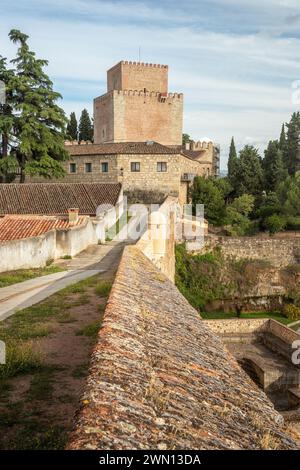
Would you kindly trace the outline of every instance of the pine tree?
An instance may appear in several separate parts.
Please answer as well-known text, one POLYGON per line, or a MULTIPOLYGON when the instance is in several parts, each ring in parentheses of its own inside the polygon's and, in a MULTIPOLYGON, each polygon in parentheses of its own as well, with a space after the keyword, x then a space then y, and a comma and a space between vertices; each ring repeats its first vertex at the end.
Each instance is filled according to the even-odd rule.
POLYGON ((39 175, 47 178, 63 176, 65 173, 59 161, 68 158, 68 154, 64 147, 64 140, 66 120, 64 112, 57 104, 57 100, 61 98, 60 94, 53 91, 53 84, 44 71, 44 67, 48 65, 47 60, 37 59, 34 52, 30 50, 27 42, 29 37, 17 30, 11 30, 9 34, 11 41, 19 46, 16 57, 11 61, 14 66, 13 91, 10 104, 14 112, 14 126, 13 145, 11 149, 11 156, 15 157, 21 170, 21 182, 24 182, 26 174, 33 175, 39 175))
POLYGON ((93 139, 93 128, 91 120, 88 112, 85 108, 82 112, 80 119, 79 126, 79 141, 92 141, 93 139))
POLYGON ((290 175, 294 175, 298 171, 300 170, 300 112, 295 112, 292 116, 290 122, 286 124, 287 129, 286 144, 284 150, 284 162, 287 168, 290 175))
POLYGON ((67 138, 74 141, 78 139, 78 125, 76 117, 75 112, 73 112, 70 114, 70 118, 67 125, 67 138))
POLYGON ((0 104, 0 182, 11 182, 15 177, 18 165, 15 159, 10 157, 11 137, 13 133, 14 119, 13 110, 11 105, 12 97, 12 84, 14 77, 14 71, 7 68, 7 60, 0 55, 0 80, 5 88, 3 91, 3 100, 0 104))
POLYGON ((232 137, 231 142, 229 154, 228 165, 228 177, 230 182, 234 184, 234 182, 238 168, 238 158, 235 145, 234 138, 235 137, 232 137))
POLYGON ((279 185, 288 175, 283 163, 283 157, 282 152, 280 148, 280 143, 277 141, 270 141, 264 157, 263 162, 265 189, 268 191, 275 191, 279 185))

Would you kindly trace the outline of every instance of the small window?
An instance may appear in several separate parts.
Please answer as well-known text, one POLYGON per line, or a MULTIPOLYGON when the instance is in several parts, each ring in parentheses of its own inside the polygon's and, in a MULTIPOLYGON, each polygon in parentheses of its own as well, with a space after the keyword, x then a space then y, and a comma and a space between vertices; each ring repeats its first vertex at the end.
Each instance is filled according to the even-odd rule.
POLYGON ((85 163, 85 172, 87 173, 91 173, 92 171, 92 163, 85 163))
POLYGON ((131 162, 131 172, 140 172, 140 162, 131 162))
POLYGON ((108 162, 102 162, 101 165, 101 170, 103 173, 107 173, 108 171, 108 162))
POLYGON ((167 170, 167 163, 165 162, 158 162, 157 165, 157 172, 166 172, 167 170))
POLYGON ((77 172, 77 167, 76 163, 70 163, 69 169, 70 173, 74 173, 73 174, 77 172))

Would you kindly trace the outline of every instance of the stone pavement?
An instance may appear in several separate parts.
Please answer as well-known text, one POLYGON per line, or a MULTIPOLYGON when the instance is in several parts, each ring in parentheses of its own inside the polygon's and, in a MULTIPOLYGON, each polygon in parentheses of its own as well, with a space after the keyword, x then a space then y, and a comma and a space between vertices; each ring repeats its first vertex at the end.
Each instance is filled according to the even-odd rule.
POLYGON ((103 273, 111 269, 117 268, 120 257, 124 247, 124 243, 111 242, 105 245, 94 245, 90 247, 71 260, 59 260, 55 263, 66 270, 64 271, 40 277, 2 288, 0 288, 0 322, 18 311, 38 303, 64 288, 96 274, 103 273))

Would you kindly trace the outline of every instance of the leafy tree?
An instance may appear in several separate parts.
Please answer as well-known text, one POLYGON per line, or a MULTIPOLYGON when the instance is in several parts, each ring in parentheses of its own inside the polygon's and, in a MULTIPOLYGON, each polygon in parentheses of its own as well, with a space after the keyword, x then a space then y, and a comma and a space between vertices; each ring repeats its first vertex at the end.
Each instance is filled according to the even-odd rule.
POLYGON ((285 164, 287 168, 290 175, 295 175, 296 172, 300 170, 300 112, 295 112, 292 116, 290 122, 286 124, 287 130, 286 143, 284 149, 284 156, 285 164))
POLYGON ((183 133, 182 136, 182 144, 184 147, 187 143, 191 142, 191 139, 189 134, 185 133, 183 133))
POLYGON ((274 214, 280 214, 282 209, 282 205, 281 204, 277 193, 275 192, 269 192, 268 194, 264 195, 261 205, 257 214, 262 220, 274 214))
MULTIPOLYGON (((64 133, 66 121, 63 110, 55 103, 62 96, 53 91, 53 84, 44 71, 44 67, 49 63, 45 60, 37 59, 34 52, 30 50, 27 42, 29 37, 17 30, 11 30, 9 34, 11 41, 19 46, 16 57, 12 62, 14 69, 9 79, 9 84, 7 104, 10 108, 11 126, 7 126, 8 147, 10 148, 9 161, 1 164, 2 172, 7 171, 14 166, 19 166, 21 173, 21 182, 24 182, 26 174, 35 175, 41 175, 47 178, 64 176, 65 172, 58 161, 68 158, 68 154, 64 147, 64 133)), ((4 122, 1 115, 1 130, 4 122)), ((2 60, 2 73, 5 66, 2 60)), ((3 137, 2 139, 2 152, 3 150, 3 137)))
POLYGON ((78 125, 76 117, 75 112, 73 112, 70 114, 70 118, 67 125, 67 138, 74 141, 78 139, 78 125))
POLYGON ((221 225, 223 221, 225 213, 225 205, 223 196, 221 191, 215 184, 213 178, 208 178, 197 176, 194 181, 191 191, 192 203, 195 211, 196 204, 204 204, 205 216, 210 223, 214 225, 221 225))
POLYGON ((238 170, 234 188, 237 195, 250 194, 256 196, 260 195, 263 189, 263 172, 262 168, 261 159, 258 153, 258 150, 252 146, 246 145, 240 152, 238 170))
POLYGON ((267 217, 264 223, 264 227, 268 230, 270 234, 274 234, 281 231, 286 227, 286 222, 287 224, 285 217, 277 214, 274 214, 268 217, 267 217))
POLYGON ((228 232, 232 235, 236 235, 240 236, 245 234, 250 225, 250 221, 248 216, 252 211, 254 207, 254 196, 248 194, 244 194, 236 199, 226 208, 226 228, 228 232))
POLYGON ((281 183, 277 191, 279 199, 281 206, 281 211, 286 217, 291 216, 300 216, 300 172, 293 176, 288 177, 285 181, 281 183))
POLYGON ((79 126, 79 141, 92 141, 93 139, 93 128, 91 120, 88 112, 85 108, 82 112, 80 119, 79 126))
POLYGON ((265 156, 263 160, 264 178, 264 188, 268 191, 274 191, 278 186, 288 175, 286 169, 284 168, 282 152, 278 141, 270 141, 267 149, 265 152, 265 156))
POLYGON ((221 192, 225 202, 226 203, 230 200, 233 192, 233 188, 232 185, 231 185, 228 177, 223 177, 225 178, 218 178, 214 179, 214 183, 215 185, 221 192))
POLYGON ((229 154, 228 165, 228 177, 230 182, 234 187, 235 185, 238 172, 238 165, 239 163, 235 145, 234 138, 235 137, 232 137, 229 154))

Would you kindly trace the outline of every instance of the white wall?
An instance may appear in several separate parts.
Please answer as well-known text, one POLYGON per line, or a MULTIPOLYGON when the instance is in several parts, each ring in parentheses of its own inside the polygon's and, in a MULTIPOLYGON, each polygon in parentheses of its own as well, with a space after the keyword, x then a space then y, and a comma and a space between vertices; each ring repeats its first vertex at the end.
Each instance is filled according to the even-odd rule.
POLYGON ((49 260, 55 259, 56 255, 56 231, 51 231, 43 235, 20 240, 15 240, 4 243, 0 243, 0 272, 11 271, 11 270, 44 267, 49 260))

